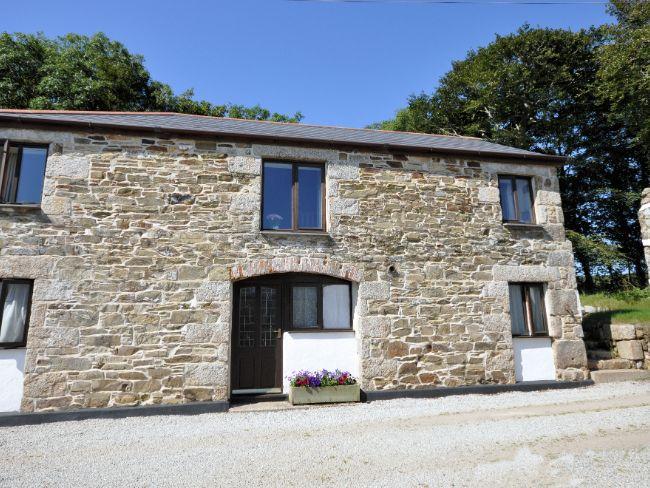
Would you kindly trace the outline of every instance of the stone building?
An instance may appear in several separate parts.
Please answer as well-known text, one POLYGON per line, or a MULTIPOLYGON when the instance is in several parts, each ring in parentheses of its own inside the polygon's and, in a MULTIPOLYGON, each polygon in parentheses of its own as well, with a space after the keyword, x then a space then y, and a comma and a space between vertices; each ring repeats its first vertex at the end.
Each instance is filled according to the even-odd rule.
POLYGON ((174 114, 53 112, 0 110, 0 139, 3 143, 0 216, 1 256, 0 409, 29 411, 227 400, 238 393, 281 392, 292 369, 350 369, 365 391, 511 383, 538 379, 583 380, 588 374, 580 321, 571 246, 565 237, 556 167, 563 159, 467 138, 236 120, 174 114))

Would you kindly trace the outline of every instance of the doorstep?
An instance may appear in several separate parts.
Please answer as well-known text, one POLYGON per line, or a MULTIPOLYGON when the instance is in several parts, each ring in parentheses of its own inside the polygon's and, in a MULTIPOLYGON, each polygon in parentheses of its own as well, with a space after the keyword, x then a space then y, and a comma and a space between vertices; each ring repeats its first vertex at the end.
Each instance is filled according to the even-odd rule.
POLYGON ((611 370, 599 370, 591 371, 591 378, 596 383, 605 383, 631 381, 650 381, 650 370, 636 369, 613 369, 611 370))

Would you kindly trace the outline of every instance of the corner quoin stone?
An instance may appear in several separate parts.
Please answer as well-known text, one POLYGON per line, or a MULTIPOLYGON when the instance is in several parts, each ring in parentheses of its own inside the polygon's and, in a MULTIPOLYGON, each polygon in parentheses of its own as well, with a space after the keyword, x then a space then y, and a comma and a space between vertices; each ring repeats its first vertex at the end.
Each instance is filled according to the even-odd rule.
POLYGON ((587 365, 587 359, 585 346, 583 340, 558 340, 553 342, 553 346, 556 368, 560 369, 577 368, 585 368, 587 365))

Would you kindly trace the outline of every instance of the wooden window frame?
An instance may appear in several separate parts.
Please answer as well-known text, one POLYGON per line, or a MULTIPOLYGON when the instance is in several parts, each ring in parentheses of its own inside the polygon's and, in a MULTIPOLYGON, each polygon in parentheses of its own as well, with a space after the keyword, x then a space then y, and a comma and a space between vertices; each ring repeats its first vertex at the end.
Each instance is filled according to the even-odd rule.
POLYGON ((275 159, 266 159, 262 161, 262 180, 260 230, 264 232, 291 233, 303 233, 326 232, 326 164, 323 162, 311 162, 291 161, 275 159), (274 163, 287 164, 292 166, 292 181, 291 200, 292 222, 291 228, 283 229, 268 229, 264 227, 264 193, 266 188, 264 174, 264 168, 266 163, 274 163), (298 226, 299 218, 299 196, 298 169, 301 167, 314 167, 321 170, 321 227, 306 227, 302 228, 298 226))
POLYGON ((29 325, 31 314, 33 291, 33 280, 23 279, 10 279, 4 279, 0 280, 0 327, 1 327, 3 316, 6 297, 8 290, 7 284, 29 284, 29 293, 25 323, 22 340, 18 342, 0 342, 0 349, 4 349, 21 348, 26 347, 29 325))
POLYGON ((284 284, 286 293, 284 293, 285 301, 284 306, 285 308, 286 326, 285 330, 292 332, 332 332, 353 331, 353 314, 352 289, 351 282, 332 277, 316 275, 297 275, 286 280, 284 284), (350 328, 324 328, 323 301, 323 288, 327 285, 348 285, 349 313, 350 328), (294 327, 293 322, 293 287, 313 287, 317 288, 317 327, 294 327))
POLYGON ((515 219, 506 219, 502 214, 502 221, 505 223, 536 225, 535 203, 533 182, 533 178, 529 176, 517 174, 500 174, 498 177, 498 186, 500 197, 500 202, 503 213, 503 201, 501 198, 501 192, 500 183, 502 179, 511 181, 512 189, 512 194, 514 202, 515 219), (516 179, 524 179, 528 181, 531 209, 531 222, 522 221, 519 206, 517 186, 516 179))
POLYGON ((517 285, 521 287, 521 299, 523 303, 525 327, 528 333, 526 334, 516 334, 512 333, 513 337, 523 338, 540 337, 549 337, 548 324, 548 319, 545 306, 545 288, 543 283, 519 282, 509 282, 508 285, 517 285), (539 332, 534 332, 534 324, 532 307, 530 299, 530 287, 536 287, 540 288, 541 296, 540 306, 543 319, 543 331, 539 332))
POLYGON ((45 170, 42 176, 44 185, 45 173, 47 166, 47 160, 49 156, 49 144, 22 142, 12 142, 8 139, 3 141, 2 146, 2 154, 0 160, 0 204, 11 205, 40 205, 42 201, 42 195, 38 203, 19 203, 15 201, 16 197, 15 192, 17 192, 18 184, 14 191, 14 195, 9 198, 5 198, 7 184, 6 179, 6 164, 10 149, 15 147, 18 148, 18 155, 16 169, 17 179, 19 182, 23 155, 23 149, 26 148, 46 149, 45 160, 45 170))

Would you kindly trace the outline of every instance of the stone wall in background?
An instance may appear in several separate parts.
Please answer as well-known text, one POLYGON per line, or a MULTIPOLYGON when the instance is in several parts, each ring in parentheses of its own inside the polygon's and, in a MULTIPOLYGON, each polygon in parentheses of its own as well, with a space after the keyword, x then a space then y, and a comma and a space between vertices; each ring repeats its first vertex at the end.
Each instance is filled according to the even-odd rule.
POLYGON ((22 407, 24 411, 227 399, 229 392, 229 353, 232 280, 271 272, 310 271, 344 277, 359 284, 354 324, 360 358, 363 389, 409 388, 515 382, 507 287, 507 281, 547 282, 546 302, 558 376, 568 380, 584 379, 587 374, 571 247, 565 238, 556 169, 552 166, 507 164, 483 160, 255 144, 213 139, 168 139, 147 135, 53 131, 0 128, 0 139, 51 143, 41 211, 21 212, 0 209, 0 277, 34 278, 35 282, 22 407), (324 236, 272 236, 260 232, 261 162, 265 157, 326 163, 328 235, 324 236), (538 227, 509 227, 502 225, 497 180, 499 172, 533 176, 538 227))

